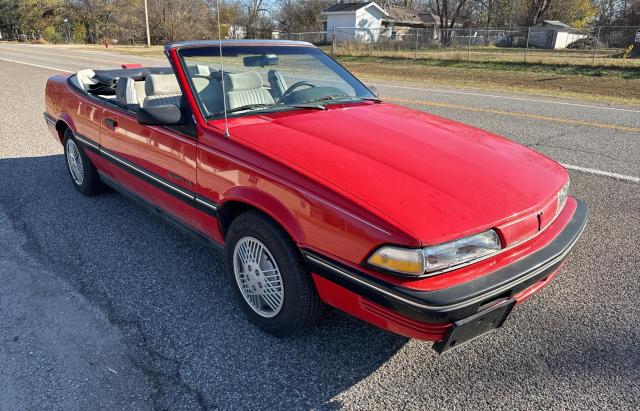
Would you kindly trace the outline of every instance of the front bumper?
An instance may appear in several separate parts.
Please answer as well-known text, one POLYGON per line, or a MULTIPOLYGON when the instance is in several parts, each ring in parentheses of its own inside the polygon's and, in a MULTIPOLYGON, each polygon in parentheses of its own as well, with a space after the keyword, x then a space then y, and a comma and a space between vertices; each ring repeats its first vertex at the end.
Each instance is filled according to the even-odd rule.
POLYGON ((400 328, 405 329, 407 325, 419 331, 415 333, 399 332, 402 334, 436 340, 442 336, 451 323, 473 315, 494 302, 509 298, 518 298, 542 287, 558 270, 573 248, 584 229, 588 218, 588 207, 582 200, 576 200, 576 206, 573 215, 563 229, 549 244, 511 264, 473 280, 448 288, 432 291, 421 291, 399 286, 371 276, 345 265, 309 251, 304 251, 305 257, 318 287, 321 297, 328 303, 384 328, 397 332, 400 328), (366 311, 364 306, 368 304, 377 309, 379 314, 387 313, 385 321, 373 321, 370 315, 358 315, 357 310, 366 311), (355 295, 361 300, 357 305, 339 300, 355 295), (391 324, 402 320, 402 327, 391 324), (393 314, 397 314, 397 318, 393 320, 393 314), (335 287, 342 289, 337 293, 335 287), (330 292, 326 289, 334 286, 330 292))

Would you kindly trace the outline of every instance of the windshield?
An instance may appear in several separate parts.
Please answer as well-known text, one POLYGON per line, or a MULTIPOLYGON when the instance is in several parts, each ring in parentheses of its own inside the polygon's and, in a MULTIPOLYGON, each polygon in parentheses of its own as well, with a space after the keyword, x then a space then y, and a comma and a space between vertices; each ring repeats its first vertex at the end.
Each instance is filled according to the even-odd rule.
POLYGON ((229 116, 245 115, 257 112, 286 110, 294 108, 324 109, 327 103, 355 102, 365 100, 377 100, 375 96, 356 78, 319 49, 312 47, 282 46, 223 46, 221 59, 219 46, 211 46, 180 49, 179 53, 187 70, 192 89, 206 118, 218 118, 224 115, 225 104, 229 116))

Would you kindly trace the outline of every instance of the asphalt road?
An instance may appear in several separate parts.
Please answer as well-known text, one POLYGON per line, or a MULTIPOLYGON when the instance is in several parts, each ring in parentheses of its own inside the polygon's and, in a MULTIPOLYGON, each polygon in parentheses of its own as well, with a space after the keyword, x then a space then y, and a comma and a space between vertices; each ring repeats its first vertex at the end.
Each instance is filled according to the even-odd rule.
POLYGON ((580 171, 571 171, 573 195, 585 199, 591 208, 591 219, 586 231, 563 271, 545 291, 517 309, 502 329, 440 357, 425 343, 391 335, 333 310, 311 332, 283 341, 267 336, 244 321, 223 278, 221 257, 114 192, 90 198, 79 195, 68 180, 59 144, 49 134, 42 118, 44 83, 56 70, 117 66, 120 62, 153 61, 104 53, 0 44, 0 331, 0 410, 21 408, 99 409, 195 409, 384 408, 483 409, 596 408, 637 409, 640 405, 640 287, 638 280, 640 269, 640 107, 612 108, 586 102, 435 87, 431 90, 391 87, 383 80, 376 82, 384 96, 412 106, 487 129, 528 145, 580 171))

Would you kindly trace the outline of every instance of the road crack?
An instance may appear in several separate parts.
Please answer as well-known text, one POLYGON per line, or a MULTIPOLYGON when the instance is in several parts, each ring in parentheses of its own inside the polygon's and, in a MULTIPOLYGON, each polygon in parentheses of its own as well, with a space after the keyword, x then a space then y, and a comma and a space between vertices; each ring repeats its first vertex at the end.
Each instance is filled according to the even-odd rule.
POLYGON ((117 328, 123 341, 130 351, 126 353, 131 364, 143 373, 149 386, 149 397, 153 403, 154 408, 166 409, 170 407, 165 400, 165 395, 174 395, 176 391, 181 391, 192 398, 192 402, 201 410, 208 409, 203 393, 189 385, 184 379, 180 371, 183 365, 181 361, 166 355, 154 348, 140 321, 128 319, 123 315, 118 313, 112 301, 106 293, 95 289, 81 281, 82 276, 77 276, 78 280, 74 280, 60 274, 64 272, 82 272, 92 265, 80 256, 74 256, 73 260, 67 261, 63 260, 55 254, 49 253, 40 243, 35 233, 29 228, 21 212, 22 206, 19 201, 14 207, 7 207, 0 204, 0 211, 4 211, 10 224, 15 231, 23 235, 25 241, 21 246, 25 253, 36 262, 45 267, 58 278, 70 285, 73 290, 84 297, 91 304, 104 314, 109 324, 117 328))

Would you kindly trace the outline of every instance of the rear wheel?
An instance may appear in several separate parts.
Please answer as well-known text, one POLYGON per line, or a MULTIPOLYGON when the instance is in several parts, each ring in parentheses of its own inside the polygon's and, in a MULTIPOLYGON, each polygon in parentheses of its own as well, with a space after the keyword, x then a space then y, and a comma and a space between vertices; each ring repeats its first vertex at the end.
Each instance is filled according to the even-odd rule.
POLYGON ((227 273, 236 298, 249 321, 269 333, 282 337, 290 335, 315 323, 321 314, 323 305, 318 296, 311 278, 304 265, 299 251, 293 242, 277 224, 258 211, 249 211, 238 216, 230 225, 226 240, 226 257, 227 273))
POLYGON ((67 129, 64 134, 64 151, 67 167, 73 184, 78 191, 84 195, 92 195, 98 193, 100 188, 100 183, 99 176, 95 167, 85 153, 83 149, 78 143, 70 129, 67 129))

